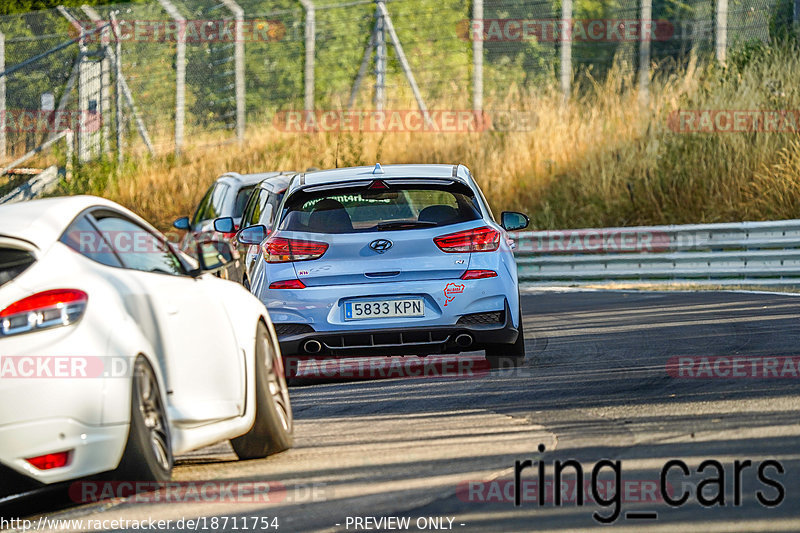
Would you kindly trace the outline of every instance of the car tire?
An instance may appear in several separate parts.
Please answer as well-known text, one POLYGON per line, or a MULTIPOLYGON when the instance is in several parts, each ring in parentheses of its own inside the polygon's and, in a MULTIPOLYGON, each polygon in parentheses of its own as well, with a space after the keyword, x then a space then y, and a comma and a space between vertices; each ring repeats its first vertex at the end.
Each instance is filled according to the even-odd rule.
POLYGON ((498 369, 518 367, 523 364, 525 357, 525 347, 522 316, 520 311, 519 319, 519 323, 517 339, 513 344, 500 344, 487 346, 485 350, 485 356, 491 369, 498 369))
POLYGON ((169 427, 164 406, 154 371, 147 360, 140 356, 135 360, 132 381, 130 425, 127 443, 121 460, 113 475, 116 480, 165 482, 170 480, 173 460, 169 427))
POLYGON ((270 337, 265 325, 259 321, 256 334, 255 359, 256 374, 255 379, 255 417, 254 424, 248 432, 231 440, 231 444, 238 458, 243 460, 262 458, 286 450, 293 445, 293 422, 288 390, 282 367, 280 351, 274 346, 270 347, 270 337))

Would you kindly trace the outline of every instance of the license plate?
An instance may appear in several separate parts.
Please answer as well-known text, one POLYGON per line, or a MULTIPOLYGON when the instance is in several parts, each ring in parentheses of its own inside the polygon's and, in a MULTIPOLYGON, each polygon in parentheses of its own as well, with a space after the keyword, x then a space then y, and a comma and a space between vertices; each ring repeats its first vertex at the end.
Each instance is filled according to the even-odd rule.
POLYGON ((357 320, 375 318, 424 316, 424 301, 420 298, 413 299, 348 302, 345 303, 345 316, 346 320, 357 320))

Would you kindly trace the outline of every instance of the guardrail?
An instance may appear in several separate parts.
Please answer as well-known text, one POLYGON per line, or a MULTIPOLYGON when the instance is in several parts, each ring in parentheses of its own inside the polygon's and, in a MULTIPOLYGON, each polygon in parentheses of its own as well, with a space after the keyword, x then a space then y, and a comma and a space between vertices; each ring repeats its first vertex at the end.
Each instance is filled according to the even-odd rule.
POLYGON ((690 225, 613 228, 554 231, 516 232, 511 235, 516 243, 516 255, 520 281, 528 285, 581 284, 604 282, 671 282, 707 284, 780 285, 800 285, 800 220, 690 225))
POLYGON ((0 205, 33 199, 52 191, 58 183, 60 177, 57 166, 51 166, 34 176, 26 182, 18 186, 8 193, 0 197, 0 205))

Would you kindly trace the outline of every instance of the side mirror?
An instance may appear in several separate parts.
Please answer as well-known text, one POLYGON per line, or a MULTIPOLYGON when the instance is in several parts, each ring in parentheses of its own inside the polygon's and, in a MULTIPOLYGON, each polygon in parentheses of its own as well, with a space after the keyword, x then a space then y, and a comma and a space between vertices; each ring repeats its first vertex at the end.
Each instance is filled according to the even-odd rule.
POLYGON ((239 243, 247 245, 260 245, 267 236, 269 232, 264 225, 254 225, 243 229, 238 232, 235 238, 239 243))
POLYGON ((529 225, 529 219, 524 213, 505 211, 501 213, 501 226, 508 231, 516 231, 524 229, 529 225))
POLYGON ((198 263, 199 263, 199 273, 217 270, 222 268, 234 260, 234 253, 232 245, 228 242, 224 241, 217 241, 206 240, 202 241, 198 241, 196 247, 198 263))
POLYGON ((180 230, 190 230, 190 222, 188 217, 184 216, 177 219, 172 223, 173 227, 180 230))
POLYGON ((215 231, 222 233, 232 233, 236 231, 236 226, 232 217, 222 217, 214 220, 213 226, 215 231))

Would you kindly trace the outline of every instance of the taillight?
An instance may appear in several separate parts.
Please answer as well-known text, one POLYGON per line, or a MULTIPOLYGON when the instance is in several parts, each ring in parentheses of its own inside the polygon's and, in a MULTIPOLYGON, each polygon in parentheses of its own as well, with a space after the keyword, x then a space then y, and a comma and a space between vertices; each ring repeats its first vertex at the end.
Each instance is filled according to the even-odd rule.
POLYGON ((479 228, 458 232, 437 237, 433 239, 436 245, 443 251, 447 253, 482 252, 494 251, 498 249, 500 241, 500 232, 485 226, 479 228))
POLYGON ((271 263, 277 263, 313 260, 318 259, 323 256, 328 248, 328 244, 323 242, 308 241, 275 237, 274 236, 266 240, 262 245, 263 256, 266 262, 271 263))
POLYGON ((269 289, 302 289, 307 287, 298 279, 289 279, 291 280, 278 281, 274 282, 269 285, 269 289))
POLYGON ((490 270, 466 270, 460 279, 464 280, 468 280, 483 279, 488 278, 497 277, 497 272, 490 270))
POLYGON ((47 470, 55 468, 60 468, 65 466, 68 464, 70 456, 70 451, 62 451, 26 459, 26 461, 35 467, 40 470, 47 470))
POLYGON ((54 289, 31 295, 12 304, 0 311, 0 335, 13 335, 37 330, 69 325, 78 321, 84 314, 89 296, 85 292, 74 289, 54 289))

